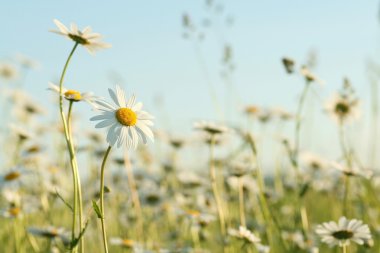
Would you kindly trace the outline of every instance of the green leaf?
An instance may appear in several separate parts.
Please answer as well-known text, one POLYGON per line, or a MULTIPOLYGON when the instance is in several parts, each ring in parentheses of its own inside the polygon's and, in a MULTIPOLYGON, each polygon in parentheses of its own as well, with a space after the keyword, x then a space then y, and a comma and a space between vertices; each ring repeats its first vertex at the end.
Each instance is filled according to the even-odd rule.
POLYGON ((78 244, 81 238, 84 234, 88 226, 88 221, 87 221, 84 228, 82 230, 78 236, 78 237, 73 239, 70 243, 70 247, 69 249, 71 250, 75 248, 78 244))
POLYGON ((59 193, 57 189, 56 190, 56 194, 58 198, 62 200, 62 201, 73 213, 73 208, 72 207, 59 193))
POLYGON ((97 204, 95 200, 92 200, 92 202, 93 208, 96 213, 98 218, 101 219, 103 218, 103 216, 98 205, 97 204))

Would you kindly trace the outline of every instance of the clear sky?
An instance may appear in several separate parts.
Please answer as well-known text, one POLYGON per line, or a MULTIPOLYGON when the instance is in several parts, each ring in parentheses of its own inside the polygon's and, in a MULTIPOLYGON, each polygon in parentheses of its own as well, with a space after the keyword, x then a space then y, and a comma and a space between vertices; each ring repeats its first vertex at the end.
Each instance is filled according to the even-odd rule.
POLYGON ((67 25, 71 22, 77 23, 80 28, 90 25, 94 31, 104 35, 104 41, 111 43, 113 48, 100 51, 94 56, 89 55, 82 47, 77 50, 67 73, 66 86, 85 91, 90 90, 101 96, 108 96, 106 89, 117 82, 121 83, 129 93, 135 93, 146 105, 146 109, 158 115, 157 124, 160 128, 190 130, 192 121, 199 119, 220 119, 212 102, 209 85, 205 76, 206 72, 223 110, 228 113, 223 118, 234 118, 241 106, 247 103, 262 105, 275 105, 294 110, 295 102, 303 84, 301 79, 287 76, 280 62, 281 57, 290 56, 300 63, 305 61, 307 53, 314 49, 318 55, 318 64, 314 72, 326 82, 324 88, 316 88, 317 99, 323 100, 341 85, 343 76, 348 76, 363 98, 368 98, 369 86, 366 71, 366 60, 379 58, 379 38, 378 1, 337 0, 309 1, 303 0, 271 1, 213 1, 224 6, 219 13, 206 11, 204 0, 76 1, 62 1, 0 1, 1 14, 0 21, 2 29, 0 44, 0 59, 7 60, 18 51, 39 61, 41 68, 27 76, 26 89, 49 106, 50 96, 46 89, 48 81, 57 81, 65 60, 72 46, 72 42, 47 31, 55 28, 53 21, 55 17, 67 25), (182 16, 186 12, 199 28, 205 17, 211 17, 212 26, 202 29, 206 35, 198 50, 191 41, 183 39, 182 16), (233 90, 228 90, 220 75, 223 45, 226 41, 233 47, 233 60, 236 66, 232 80, 233 90), (225 20, 233 20, 233 26, 227 26, 225 20), (157 100, 162 101, 163 106, 157 106, 157 100), (237 107, 232 109, 225 108, 233 104, 237 107), (203 67, 199 62, 203 58, 203 67))

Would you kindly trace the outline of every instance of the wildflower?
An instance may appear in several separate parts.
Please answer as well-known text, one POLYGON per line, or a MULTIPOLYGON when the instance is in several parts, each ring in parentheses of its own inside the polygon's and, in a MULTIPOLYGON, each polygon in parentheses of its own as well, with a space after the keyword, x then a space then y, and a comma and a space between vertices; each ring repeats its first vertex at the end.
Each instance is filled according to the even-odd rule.
POLYGON ((244 113, 249 116, 256 116, 260 111, 260 107, 253 105, 249 105, 244 108, 244 113))
POLYGON ((126 102, 125 91, 118 86, 117 85, 115 91, 109 88, 109 93, 114 103, 114 105, 102 100, 96 101, 98 108, 101 112, 101 114, 91 118, 92 121, 96 121, 100 120, 101 122, 97 123, 95 127, 100 128, 108 127, 107 141, 111 147, 116 144, 119 148, 125 141, 128 148, 132 147, 136 149, 138 143, 138 139, 141 138, 145 145, 147 142, 147 136, 153 143, 154 137, 152 130, 148 127, 153 125, 152 119, 154 119, 154 117, 141 109, 143 105, 141 102, 137 103, 134 95, 126 102))
POLYGON ((133 240, 129 239, 124 239, 119 237, 115 237, 110 239, 110 244, 113 245, 120 246, 124 248, 128 248, 133 249, 136 244, 133 240))
POLYGON ((10 126, 9 126, 12 132, 17 136, 20 141, 24 141, 30 139, 34 137, 33 133, 30 132, 32 131, 25 129, 25 128, 15 124, 10 124, 10 126))
POLYGON ((213 123, 214 122, 212 122, 201 121, 199 122, 194 123, 194 127, 195 129, 204 131, 212 135, 222 134, 228 132, 229 130, 227 127, 213 123))
POLYGON ((321 80, 310 71, 306 66, 302 66, 300 71, 301 75, 305 77, 306 82, 310 83, 312 82, 316 82, 320 84, 323 84, 323 81, 321 80))
POLYGON ((5 63, 0 63, 0 77, 1 77, 7 80, 12 80, 17 78, 18 74, 16 69, 12 65, 5 63))
POLYGON ((309 168, 315 170, 319 170, 323 169, 327 167, 327 163, 323 158, 312 153, 306 152, 301 155, 301 159, 307 168, 309 168))
POLYGON ((100 40, 102 36, 101 35, 97 33, 93 33, 91 28, 89 26, 85 27, 82 31, 78 29, 77 25, 73 23, 71 24, 70 29, 70 30, 64 25, 59 21, 57 19, 53 19, 54 23, 55 23, 59 30, 52 30, 50 31, 64 36, 85 47, 89 52, 89 53, 93 54, 96 50, 104 48, 110 48, 111 46, 110 44, 99 41, 100 40))
POLYGON ((253 234, 253 233, 246 228, 247 227, 240 226, 238 230, 230 228, 228 231, 228 234, 233 237, 244 240, 245 242, 254 244, 259 243, 260 243, 261 239, 253 234))
POLYGON ((351 96, 349 96, 345 94, 337 93, 338 94, 334 94, 326 104, 326 110, 332 117, 332 118, 338 122, 345 122, 359 118, 360 114, 360 112, 358 108, 359 102, 359 100, 351 96))
POLYGON ((64 244, 67 245, 68 245, 70 241, 64 228, 58 228, 50 226, 49 227, 43 228, 38 228, 32 227, 27 229, 28 233, 29 233, 35 236, 42 237, 52 240, 61 239, 64 244))
MULTIPOLYGON (((82 101, 86 102, 92 106, 92 107, 97 108, 95 101, 101 98, 98 98, 100 97, 94 96, 92 92, 86 92, 82 93, 76 90, 67 89, 63 87, 62 88, 62 96, 67 100, 71 102, 77 102, 82 101)), ((60 88, 56 85, 52 83, 49 83, 49 87, 48 89, 53 91, 59 94, 60 90, 60 88)))
POLYGON ((8 208, 2 211, 2 216, 6 218, 15 218, 22 217, 22 208, 13 204, 11 204, 8 208))
POLYGON ((294 60, 290 59, 291 58, 284 57, 283 59, 282 57, 282 62, 284 66, 286 71, 288 74, 292 74, 294 71, 295 64, 294 60))
POLYGON ((326 243, 331 247, 337 245, 341 247, 349 245, 351 240, 352 241, 362 246, 366 241, 371 240, 371 234, 368 225, 365 224, 360 220, 355 219, 349 220, 345 217, 341 217, 337 223, 333 221, 327 222, 317 226, 316 230, 315 230, 317 234, 321 237, 322 242, 326 243))
POLYGON ((358 176, 363 177, 367 179, 370 179, 373 175, 373 171, 369 169, 362 169, 358 167, 354 166, 351 167, 345 166, 335 162, 333 162, 329 164, 335 169, 343 173, 348 176, 358 176))
POLYGON ((16 60, 23 68, 28 69, 34 69, 38 68, 38 63, 32 59, 24 55, 18 53, 15 57, 16 60))

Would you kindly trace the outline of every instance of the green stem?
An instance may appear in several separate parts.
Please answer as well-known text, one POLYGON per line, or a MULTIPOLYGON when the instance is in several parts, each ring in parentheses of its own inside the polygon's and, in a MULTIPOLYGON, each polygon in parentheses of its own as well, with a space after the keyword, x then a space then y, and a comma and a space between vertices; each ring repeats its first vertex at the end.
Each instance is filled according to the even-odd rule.
POLYGON ((345 243, 342 248, 342 252, 345 253, 349 252, 347 250, 347 246, 345 243))
POLYGON ((107 238, 105 224, 104 202, 104 174, 105 164, 106 162, 111 149, 111 146, 109 146, 105 153, 101 167, 100 189, 100 202, 101 220, 102 232, 104 248, 105 253, 108 253, 107 238))
POLYGON ((225 220, 225 218, 223 210, 222 201, 221 201, 217 185, 215 168, 214 163, 214 156, 215 136, 211 134, 210 149, 210 154, 209 169, 211 184, 218 211, 221 233, 223 237, 226 235, 225 220))
POLYGON ((246 227, 246 222, 245 213, 244 206, 245 208, 244 201, 244 192, 242 176, 237 179, 239 180, 238 184, 239 190, 239 204, 240 220, 241 226, 246 227))
MULTIPOLYGON (((75 167, 74 168, 75 174, 76 193, 74 193, 77 197, 77 201, 79 205, 79 233, 81 233, 83 228, 83 204, 82 200, 81 183, 80 179, 78 166, 77 161, 75 155, 74 157, 74 163, 75 167)), ((73 101, 70 101, 67 119, 67 124, 68 132, 70 143, 70 149, 74 151, 72 131, 71 122, 72 116, 71 118, 72 113, 73 101)), ((82 253, 84 252, 84 236, 80 236, 80 249, 82 253)))
MULTIPOLYGON (((346 162, 346 165, 350 171, 352 168, 352 162, 350 154, 345 143, 344 126, 342 121, 340 121, 339 126, 339 133, 340 143, 343 155, 346 162)), ((350 176, 346 174, 344 176, 344 186, 343 205, 343 213, 344 215, 348 215, 349 203, 349 196, 350 180, 350 176)))
MULTIPOLYGON (((305 85, 300 98, 297 110, 296 117, 295 137, 295 142, 294 155, 295 159, 299 160, 297 158, 299 150, 300 135, 301 125, 302 119, 301 121, 302 112, 308 91, 310 86, 310 82, 307 82, 305 85)), ((298 165, 297 168, 298 170, 298 165)))
MULTIPOLYGON (((67 122, 66 119, 63 109, 63 98, 62 93, 63 87, 63 83, 67 68, 72 57, 78 45, 78 43, 76 43, 70 53, 67 59, 63 69, 59 83, 59 106, 61 118, 63 124, 65 137, 68 149, 69 149, 70 161, 73 176, 74 198, 73 202, 74 200, 73 210, 74 208, 72 223, 72 240, 76 239, 75 238, 76 217, 77 211, 77 190, 78 192, 77 186, 76 159, 74 150, 70 139, 67 122)), ((72 248, 72 252, 76 252, 76 248, 72 248)))

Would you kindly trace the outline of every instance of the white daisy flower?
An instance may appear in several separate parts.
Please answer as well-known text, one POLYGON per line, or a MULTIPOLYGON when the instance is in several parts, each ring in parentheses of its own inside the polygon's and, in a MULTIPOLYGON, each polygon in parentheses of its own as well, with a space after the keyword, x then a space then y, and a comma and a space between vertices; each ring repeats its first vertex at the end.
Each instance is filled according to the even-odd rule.
POLYGON ((117 85, 115 91, 109 88, 109 93, 114 103, 114 105, 102 100, 97 100, 98 110, 100 110, 101 114, 93 117, 89 120, 94 121, 101 121, 94 126, 97 128, 101 128, 108 127, 107 141, 111 147, 115 145, 116 143, 119 148, 125 141, 128 148, 132 147, 136 149, 139 137, 145 145, 147 142, 147 137, 154 143, 154 136, 150 126, 152 126, 154 117, 141 109, 143 105, 141 102, 137 103, 134 94, 127 102, 124 90, 117 85))
POLYGON ((330 164, 332 167, 333 168, 343 173, 348 176, 359 176, 363 177, 367 179, 370 179, 373 175, 374 174, 373 170, 369 169, 360 168, 356 166, 352 166, 350 167, 340 164, 336 162, 331 162, 330 164))
POLYGON ((340 123, 341 122, 347 122, 355 120, 359 118, 360 116, 359 104, 359 100, 353 97, 338 93, 335 93, 326 103, 325 108, 326 110, 336 122, 340 123))
POLYGON ((249 243, 255 244, 261 242, 261 239, 253 234, 252 232, 245 227, 240 225, 239 230, 238 230, 230 228, 228 231, 228 234, 233 237, 235 237, 239 239, 241 239, 249 243))
POLYGON ((349 220, 345 217, 341 217, 337 223, 333 221, 327 222, 317 226, 316 230, 315 230, 317 234, 321 237, 322 242, 326 243, 331 247, 337 245, 341 247, 349 245, 351 240, 352 241, 362 246, 366 241, 371 240, 371 234, 368 225, 364 224, 363 225, 363 221, 355 219, 349 220))
POLYGON ((302 66, 300 70, 300 73, 305 79, 308 83, 315 82, 321 85, 325 84, 323 83, 325 82, 320 79, 305 66, 302 66))
MULTIPOLYGON (((84 101, 91 105, 92 107, 97 108, 97 105, 95 101, 99 100, 101 98, 97 96, 94 96, 92 92, 84 92, 82 93, 76 90, 68 89, 64 87, 62 87, 62 96, 67 100, 74 102, 84 101)), ((51 90, 59 94, 60 92, 60 87, 52 83, 49 83, 49 87, 48 90, 51 90)))
POLYGON ((77 25, 73 23, 71 24, 70 29, 70 30, 64 25, 59 21, 57 19, 53 19, 54 23, 55 23, 59 30, 52 30, 50 31, 64 36, 70 39, 79 44, 83 45, 89 52, 89 53, 93 54, 96 50, 104 48, 110 48, 111 46, 110 44, 98 41, 100 40, 102 36, 98 33, 93 33, 91 28, 89 26, 85 27, 82 31, 78 29, 77 25))
POLYGON ((230 129, 225 126, 221 125, 211 122, 203 121, 198 122, 194 123, 194 129, 199 130, 201 130, 213 135, 216 134, 220 134, 230 131, 228 130, 230 129))

